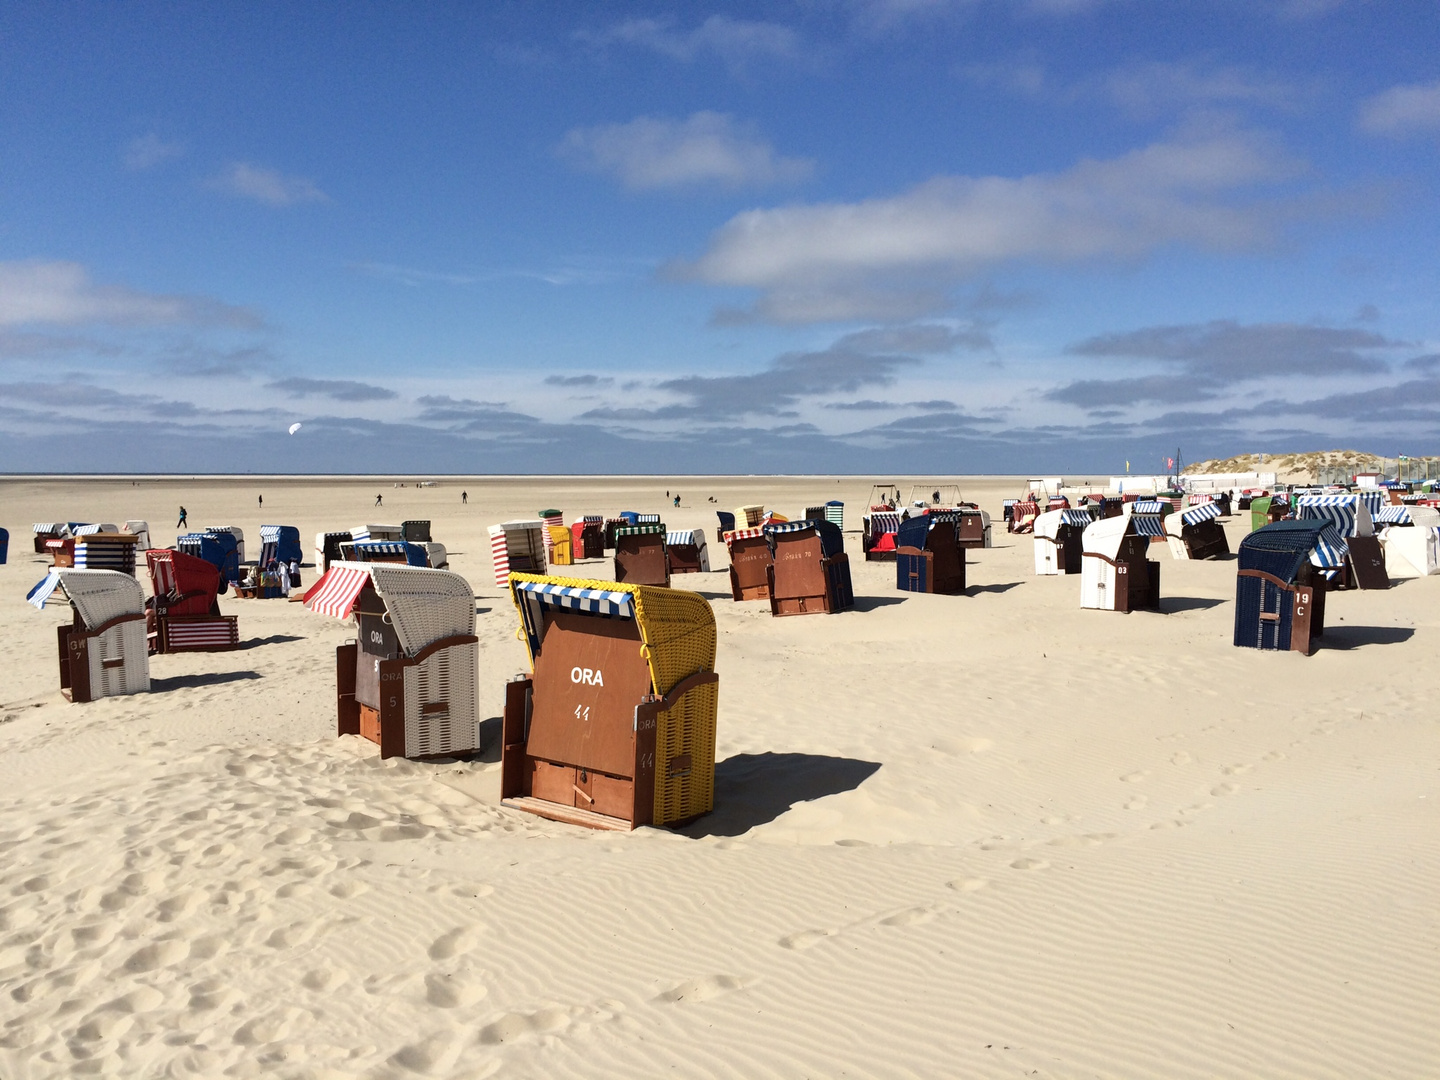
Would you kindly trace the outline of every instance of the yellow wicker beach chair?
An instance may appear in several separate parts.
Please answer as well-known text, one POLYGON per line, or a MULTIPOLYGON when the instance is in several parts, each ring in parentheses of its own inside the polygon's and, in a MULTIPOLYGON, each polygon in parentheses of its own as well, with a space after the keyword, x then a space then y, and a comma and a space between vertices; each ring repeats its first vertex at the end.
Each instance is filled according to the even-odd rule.
POLYGON ((718 686, 715 621, 708 601, 695 593, 660 587, 513 573, 509 583, 533 669, 507 685, 503 724, 501 796, 504 804, 552 819, 599 829, 626 830, 643 825, 676 825, 712 810, 718 686))

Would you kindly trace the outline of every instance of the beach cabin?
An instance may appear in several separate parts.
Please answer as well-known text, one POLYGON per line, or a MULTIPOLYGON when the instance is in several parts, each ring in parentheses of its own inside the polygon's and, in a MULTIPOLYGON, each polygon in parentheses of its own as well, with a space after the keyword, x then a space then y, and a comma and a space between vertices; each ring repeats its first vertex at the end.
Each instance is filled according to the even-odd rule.
POLYGON ((1128 612, 1139 610, 1159 610, 1160 582, 1160 563, 1148 559, 1149 538, 1137 531, 1133 514, 1091 522, 1082 535, 1081 607, 1128 612))
POLYGON ((665 587, 669 586, 669 573, 666 549, 666 530, 664 524, 658 521, 623 526, 616 530, 616 545, 614 559, 615 582, 665 587))
POLYGON ((955 595, 963 594, 966 587, 966 565, 964 549, 960 542, 956 515, 944 512, 916 516, 902 523, 896 535, 896 580, 899 591, 955 595))
POLYGON ((730 563, 729 572, 734 601, 768 600, 770 596, 770 569, 772 562, 770 547, 762 528, 727 531, 723 537, 730 563))
POLYGON ((1440 512, 1432 507, 1417 505, 1383 506, 1374 523, 1381 527, 1379 537, 1385 558, 1385 567, 1388 578, 1426 576, 1440 572, 1440 552, 1437 548, 1437 538, 1440 534, 1440 512))
POLYGON ((359 639, 343 643, 336 650, 337 734, 357 734, 379 745, 381 757, 417 758, 474 753, 480 750, 477 687, 478 649, 473 588, 462 576, 446 571, 384 563, 339 562, 335 563, 304 595, 306 608, 341 620, 355 617, 359 639))
POLYGON ((26 599, 41 611, 57 587, 68 600, 73 611, 72 624, 56 627, 61 691, 71 702, 87 702, 106 697, 146 692, 150 689, 144 595, 135 577, 112 570, 54 568, 31 590, 26 599))
POLYGON ((1323 633, 1326 588, 1324 572, 1343 569, 1346 559, 1345 544, 1327 519, 1312 518, 1276 521, 1248 534, 1239 546, 1234 641, 1235 646, 1310 654, 1323 633))
POLYGON ((703 530, 668 531, 665 540, 670 574, 705 572, 710 572, 711 568, 705 536, 703 530))
POLYGON ((226 532, 213 533, 208 531, 201 533, 188 533, 177 538, 176 549, 211 563, 220 573, 222 584, 219 590, 223 593, 228 583, 236 583, 240 580, 239 559, 233 534, 226 532))
POLYGON ((510 581, 532 670, 507 684, 502 724, 501 804, 559 821, 597 829, 628 830, 647 825, 678 825, 709 812, 713 808, 718 679, 715 669, 717 631, 709 603, 699 594, 650 586, 517 574, 510 581))
POLYGON ((1164 520, 1169 548, 1173 559, 1181 560, 1200 560, 1223 557, 1230 553, 1227 536, 1220 521, 1221 505, 1214 501, 1206 501, 1169 515, 1164 520))
POLYGON ((1086 510, 1062 509, 1042 513, 1035 517, 1033 522, 1035 574, 1043 576, 1082 573, 1083 534, 1093 521, 1086 510))
POLYGON ((1009 526, 1009 531, 1013 533, 1022 534, 1032 531, 1036 519, 1041 512, 1038 503, 1033 500, 1018 500, 1013 504, 1009 526))
POLYGON ((603 558, 605 549, 604 536, 604 519, 597 515, 587 515, 572 525, 572 558, 577 561, 603 558))
POLYGON ((420 520, 416 519, 401 521, 401 537, 404 541, 423 544, 432 541, 430 520, 420 520))
POLYGON ((145 604, 145 627, 150 653, 229 650, 239 647, 238 617, 221 615, 217 600, 222 584, 219 571, 213 563, 179 550, 151 549, 145 555, 154 595, 145 604))
POLYGON ((1374 532, 1370 502, 1360 494, 1301 495, 1296 501, 1295 514, 1298 520, 1315 520, 1328 522, 1345 542, 1348 555, 1348 572, 1337 585, 1342 588, 1353 584, 1364 590, 1389 588, 1390 583, 1385 567, 1384 553, 1374 532))
POLYGON ((762 528, 770 550, 771 564, 768 568, 771 616, 835 613, 850 609, 854 602, 848 558, 843 549, 843 535, 837 527, 825 521, 801 520, 768 524, 762 528))
POLYGON ((896 537, 902 518, 900 511, 887 510, 874 510, 862 519, 862 550, 866 561, 879 561, 895 559, 896 537))
POLYGON ((514 572, 544 573, 547 568, 544 526, 538 519, 519 519, 501 523, 488 528, 496 586, 508 587, 509 575, 514 572))

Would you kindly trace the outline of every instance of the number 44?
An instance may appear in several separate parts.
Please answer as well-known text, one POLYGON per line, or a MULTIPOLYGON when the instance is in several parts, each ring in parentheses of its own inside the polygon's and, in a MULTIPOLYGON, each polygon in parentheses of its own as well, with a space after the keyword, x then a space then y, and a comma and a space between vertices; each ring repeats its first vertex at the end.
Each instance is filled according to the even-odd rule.
POLYGON ((577 705, 575 711, 576 718, 586 722, 589 720, 590 706, 585 706, 577 705))

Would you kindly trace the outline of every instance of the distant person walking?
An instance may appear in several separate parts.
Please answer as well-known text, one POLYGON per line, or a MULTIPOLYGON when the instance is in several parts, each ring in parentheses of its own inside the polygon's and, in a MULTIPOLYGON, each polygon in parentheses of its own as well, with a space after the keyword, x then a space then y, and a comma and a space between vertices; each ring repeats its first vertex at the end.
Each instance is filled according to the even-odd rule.
POLYGON ((383 505, 383 494, 377 494, 374 506, 379 506, 383 505))
POLYGON ((182 505, 179 509, 179 519, 176 527, 177 529, 187 526, 188 514, 186 508, 182 505))
POLYGON ((468 494, 466 491, 462 491, 462 505, 468 504, 468 494))
POLYGON ((263 510, 263 494, 257 496, 258 507, 263 510))

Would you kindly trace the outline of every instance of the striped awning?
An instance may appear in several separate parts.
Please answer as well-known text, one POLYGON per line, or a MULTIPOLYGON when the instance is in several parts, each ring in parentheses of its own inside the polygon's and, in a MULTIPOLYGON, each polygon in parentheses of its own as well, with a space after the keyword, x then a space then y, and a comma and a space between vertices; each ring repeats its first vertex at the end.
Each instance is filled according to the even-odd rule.
POLYGON ((1348 546, 1333 526, 1327 525, 1321 532, 1316 545, 1310 556, 1310 562, 1318 568, 1325 569, 1343 569, 1348 555, 1348 546))
POLYGON ((618 527, 615 531, 615 537, 639 535, 663 534, 667 533, 662 523, 658 521, 618 527))
POLYGON ((604 524, 604 518, 599 515, 584 515, 581 519, 582 523, 587 524, 604 524))
POLYGON ((358 596, 370 579, 369 569, 346 566, 332 566, 304 595, 304 605, 311 610, 340 619, 348 618, 358 596))
POLYGON ((407 541, 373 540, 371 541, 355 541, 349 546, 355 555, 355 561, 369 561, 370 556, 396 555, 404 557, 409 565, 424 566, 427 562, 425 550, 421 545, 407 541))
POLYGON ((78 536, 93 535, 105 531, 114 531, 101 524, 88 524, 79 526, 73 530, 73 535, 78 536))
POLYGON ((1134 526, 1134 530, 1137 535, 1148 537, 1166 537, 1166 532, 1164 522, 1160 516, 1153 514, 1132 514, 1129 519, 1134 526))
POLYGON ((689 545, 704 545, 704 533, 700 530, 682 530, 680 531, 670 531, 666 533, 666 542, 668 546, 689 545))
POLYGON ((43 609, 46 602, 59 585, 60 579, 58 572, 52 570, 27 593, 26 601, 38 609, 43 609))
POLYGON ((1138 500, 1132 503, 1132 514, 1148 514, 1155 515, 1164 512, 1169 503, 1154 499, 1138 500))
POLYGON ((1191 506, 1196 506, 1214 501, 1214 495, 1206 493, 1193 493, 1188 496, 1191 506))
POLYGON ((1212 501, 1192 506, 1179 514, 1182 525, 1194 525, 1219 518, 1220 514, 1220 506, 1212 501))
POLYGON ((900 524, 900 513, 891 511, 877 511, 870 514, 870 531, 872 536, 897 532, 900 524))
POLYGON ((1356 522, 1361 500, 1353 494, 1325 495, 1303 496, 1298 499, 1296 505, 1297 518, 1301 520, 1328 520, 1343 538, 1356 534, 1356 522))
POLYGON ((280 534, 283 527, 278 525, 262 525, 260 529, 260 537, 263 542, 278 542, 280 538, 280 534))
POLYGON ((1061 515, 1059 524, 1084 528, 1089 526, 1094 520, 1087 510, 1066 508, 1058 511, 1061 515))
POLYGON ((727 531, 722 535, 727 547, 737 541, 747 539, 764 537, 764 529, 759 527, 727 531))
POLYGON ((569 586, 539 582, 517 581, 512 584, 516 592, 545 606, 613 617, 634 618, 633 595, 627 592, 569 586))
POLYGON ((635 515, 636 524, 650 524, 662 522, 660 514, 651 514, 641 513, 635 515))
POLYGON ((811 529, 815 527, 815 523, 807 518, 795 521, 772 522, 763 526, 762 531, 767 535, 802 531, 806 529, 811 529))
POLYGON ((59 534, 68 529, 67 523, 34 523, 31 530, 36 534, 46 535, 53 534, 59 534))
POLYGON ((1405 505, 1387 505, 1382 507, 1373 516, 1376 524, 1411 524, 1410 506, 1405 505))

